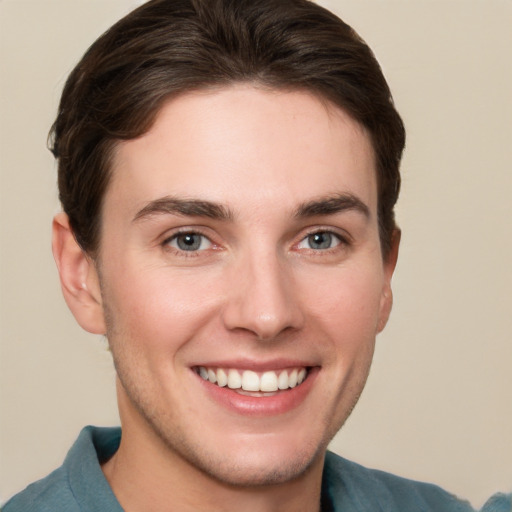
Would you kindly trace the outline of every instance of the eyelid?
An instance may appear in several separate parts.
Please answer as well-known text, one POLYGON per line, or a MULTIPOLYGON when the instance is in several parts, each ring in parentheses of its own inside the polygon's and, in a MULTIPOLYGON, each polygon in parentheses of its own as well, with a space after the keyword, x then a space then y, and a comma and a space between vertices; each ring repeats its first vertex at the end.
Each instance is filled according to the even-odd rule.
POLYGON ((304 237, 298 242, 297 247, 299 249, 311 250, 318 251, 327 251, 331 249, 334 249, 345 242, 336 233, 325 231, 318 231, 316 232, 310 233, 304 237), (316 249, 312 247, 301 247, 302 244, 308 244, 310 237, 311 237, 317 234, 325 234, 331 236, 334 240, 336 242, 335 245, 322 249, 316 249))
POLYGON ((195 253, 200 253, 209 249, 219 247, 212 238, 213 237, 205 232, 208 231, 200 226, 183 226, 166 232, 163 236, 159 244, 164 248, 175 251, 180 254, 189 253, 184 256, 191 256, 195 253), (171 245, 171 242, 175 240, 180 236, 187 235, 187 234, 200 236, 209 241, 209 247, 192 251, 186 251, 171 245))
POLYGON ((176 250, 180 252, 199 252, 211 248, 213 244, 210 239, 201 233, 186 232, 184 233, 179 233, 174 235, 167 240, 166 244, 172 247, 176 250), (190 235, 201 238, 199 246, 197 249, 190 249, 190 250, 179 248, 179 237, 190 235), (203 247, 206 243, 207 247, 203 247))
POLYGON ((291 249, 299 256, 310 258, 315 258, 316 261, 323 262, 333 261, 332 258, 338 259, 347 255, 352 248, 355 241, 351 234, 341 227, 316 225, 317 226, 309 226, 296 237, 297 241, 292 245, 291 249), (307 246, 308 242, 308 238, 318 233, 323 233, 330 234, 334 239, 334 245, 324 248, 307 246))
POLYGON ((180 235, 187 234, 194 234, 201 235, 211 240, 212 236, 208 231, 212 231, 202 226, 190 226, 186 225, 167 229, 160 237, 163 243, 180 235))
MULTIPOLYGON (((181 254, 185 253, 189 256, 206 251, 209 249, 222 249, 222 245, 219 245, 215 240, 215 233, 213 237, 209 228, 201 226, 181 226, 167 231, 161 238, 159 245, 166 247, 181 254), (194 234, 205 238, 210 243, 209 247, 192 251, 186 251, 179 248, 170 246, 170 242, 185 234, 194 234)), ((309 227, 301 231, 297 241, 292 245, 292 249, 297 249, 299 244, 303 242, 310 236, 320 233, 326 233, 331 235, 339 241, 335 246, 323 250, 308 248, 299 248, 299 250, 309 250, 315 252, 326 252, 336 250, 339 246, 346 247, 353 245, 353 237, 345 230, 337 227, 316 225, 309 227)))
POLYGON ((346 231, 340 228, 336 228, 331 226, 314 226, 307 229, 300 234, 299 240, 296 245, 304 240, 308 237, 314 235, 318 233, 325 233, 330 234, 334 236, 339 239, 341 243, 349 245, 353 242, 352 236, 346 231))

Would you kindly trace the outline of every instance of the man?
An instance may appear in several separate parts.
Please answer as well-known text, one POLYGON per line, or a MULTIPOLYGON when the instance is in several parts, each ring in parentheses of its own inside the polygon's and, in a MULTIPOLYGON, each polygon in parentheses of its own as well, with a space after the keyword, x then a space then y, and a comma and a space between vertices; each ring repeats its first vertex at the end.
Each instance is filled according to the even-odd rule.
POLYGON ((53 132, 53 150, 59 161, 59 189, 64 212, 54 219, 54 252, 66 301, 80 325, 90 332, 106 334, 115 362, 122 430, 84 429, 62 468, 8 502, 4 511, 29 510, 298 510, 470 510, 469 506, 435 487, 368 470, 326 452, 328 442, 348 417, 364 386, 371 361, 376 334, 384 328, 393 302, 390 285, 400 237, 392 215, 399 188, 398 168, 405 134, 381 71, 369 49, 348 26, 322 8, 305 1, 158 1, 150 2, 122 20, 92 46, 68 79, 53 132))

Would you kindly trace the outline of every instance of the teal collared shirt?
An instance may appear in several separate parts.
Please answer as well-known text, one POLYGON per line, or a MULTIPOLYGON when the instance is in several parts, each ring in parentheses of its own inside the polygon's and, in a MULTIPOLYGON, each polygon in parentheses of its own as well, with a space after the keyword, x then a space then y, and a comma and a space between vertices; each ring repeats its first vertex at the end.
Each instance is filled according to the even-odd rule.
MULTIPOLYGON (((113 493, 101 470, 101 463, 109 459, 119 447, 122 431, 118 428, 99 428, 90 426, 83 429, 68 454, 62 466, 43 479, 30 485, 5 504, 2 512, 124 512, 113 493)), ((368 469, 328 452, 325 461, 322 488, 322 512, 475 512, 470 505, 434 485, 407 480, 384 472, 368 469)), ((499 494, 492 497, 480 512, 512 512, 512 495, 499 494)))

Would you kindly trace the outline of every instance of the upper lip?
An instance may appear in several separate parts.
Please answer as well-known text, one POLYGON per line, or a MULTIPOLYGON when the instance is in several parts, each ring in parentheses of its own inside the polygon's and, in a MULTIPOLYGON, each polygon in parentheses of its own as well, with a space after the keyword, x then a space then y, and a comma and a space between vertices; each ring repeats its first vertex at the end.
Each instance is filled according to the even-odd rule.
POLYGON ((289 368, 308 368, 314 366, 318 366, 310 361, 295 359, 280 358, 266 361, 258 360, 238 359, 203 361, 191 365, 192 368, 202 367, 209 368, 230 368, 244 370, 251 370, 255 372, 274 371, 283 370, 289 368))

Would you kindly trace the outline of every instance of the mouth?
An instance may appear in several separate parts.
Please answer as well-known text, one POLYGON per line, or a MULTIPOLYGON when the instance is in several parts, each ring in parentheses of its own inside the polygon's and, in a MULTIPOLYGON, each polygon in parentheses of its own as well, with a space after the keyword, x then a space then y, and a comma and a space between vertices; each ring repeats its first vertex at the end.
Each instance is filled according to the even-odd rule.
POLYGON ((242 395, 258 397, 269 396, 273 396, 281 392, 295 388, 301 385, 307 378, 310 371, 310 367, 298 367, 288 368, 276 371, 271 370, 259 372, 234 368, 220 368, 212 367, 198 366, 193 369, 202 379, 222 388, 226 387, 242 395))

